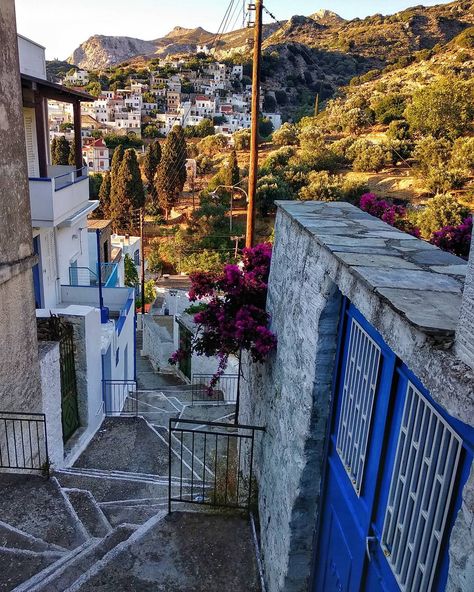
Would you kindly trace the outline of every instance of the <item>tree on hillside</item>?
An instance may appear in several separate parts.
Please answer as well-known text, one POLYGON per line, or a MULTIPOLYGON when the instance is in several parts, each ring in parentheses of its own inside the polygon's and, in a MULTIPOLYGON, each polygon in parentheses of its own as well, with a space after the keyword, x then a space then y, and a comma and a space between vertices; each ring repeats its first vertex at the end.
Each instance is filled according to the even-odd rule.
POLYGON ((161 160, 158 166, 156 175, 155 186, 160 205, 165 211, 167 217, 169 210, 176 201, 178 194, 182 191, 186 178, 186 144, 183 129, 179 126, 175 126, 169 134, 164 145, 162 152, 161 160))
POLYGON ((70 144, 67 139, 63 136, 56 137, 56 142, 53 141, 51 148, 51 156, 53 165, 69 165, 70 144))
POLYGON ((123 230, 127 232, 132 232, 136 226, 136 219, 133 215, 136 211, 144 205, 145 197, 141 175, 135 151, 132 149, 127 149, 119 168, 118 174, 114 182, 114 189, 111 196, 110 211, 114 229, 123 230))
POLYGON ((111 184, 111 175, 109 170, 104 175, 102 181, 99 192, 99 196, 100 204, 98 210, 100 210, 101 214, 104 218, 108 218, 110 215, 110 206, 111 184))
POLYGON ((112 201, 115 192, 116 184, 121 163, 123 159, 125 151, 123 145, 119 145, 114 149, 110 167, 110 188, 109 197, 112 201))
POLYGON ((450 77, 445 77, 437 80, 431 84, 415 92, 411 103, 405 111, 405 117, 412 129, 426 135, 432 135, 436 138, 446 137, 452 139, 469 132, 472 127, 472 121, 474 117, 474 81, 465 81, 450 77))
POLYGON ((149 145, 144 157, 143 166, 143 170, 147 183, 147 190, 150 202, 153 206, 157 206, 157 200, 158 198, 154 181, 157 169, 161 159, 162 153, 161 147, 159 141, 155 141, 149 145))
POLYGON ((238 164, 236 152, 235 150, 232 150, 228 161, 225 167, 224 184, 228 186, 234 186, 238 184, 240 180, 240 170, 238 164))

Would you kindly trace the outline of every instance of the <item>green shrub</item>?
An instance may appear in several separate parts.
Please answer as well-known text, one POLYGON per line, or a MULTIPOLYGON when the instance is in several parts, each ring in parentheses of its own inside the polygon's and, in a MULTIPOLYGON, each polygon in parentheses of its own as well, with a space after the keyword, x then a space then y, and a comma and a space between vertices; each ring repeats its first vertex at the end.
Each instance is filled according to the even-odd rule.
POLYGON ((455 36, 454 42, 459 46, 468 49, 474 49, 474 26, 473 26, 466 29, 456 37, 455 36))
POLYGON ((349 158, 353 161, 353 169, 357 171, 376 172, 382 169, 385 164, 387 159, 386 152, 380 145, 372 143, 364 139, 359 139, 350 148, 347 153, 349 158))
POLYGON ((420 230, 423 237, 428 239, 435 232, 446 226, 451 225, 455 226, 460 224, 469 214, 469 209, 459 204, 456 198, 449 194, 440 194, 430 199, 430 200, 422 211, 416 215, 416 225, 420 230))
POLYGON ((273 143, 277 146, 290 146, 298 144, 298 131, 295 125, 288 123, 284 123, 279 129, 274 132, 272 137, 273 143))
POLYGON ((465 182, 474 159, 472 152, 474 144, 467 139, 459 139, 456 144, 457 150, 453 151, 453 145, 449 140, 436 138, 429 136, 417 142, 414 154, 420 176, 424 179, 427 190, 433 193, 443 193, 450 190, 462 187, 465 182))
POLYGON ((414 93, 411 104, 405 109, 405 117, 412 129, 426 135, 432 135, 437 138, 443 137, 453 139, 468 132, 472 127, 472 121, 474 117, 474 84, 472 80, 466 82, 452 77, 443 77, 414 93))
POLYGON ((383 124, 388 124, 393 121, 402 119, 406 105, 405 98, 402 94, 396 93, 391 93, 379 97, 374 100, 372 104, 372 108, 375 114, 376 121, 383 124))
POLYGON ((236 150, 248 150, 250 147, 250 136, 251 138, 250 130, 245 129, 237 131, 233 134, 234 146, 236 150))
POLYGON ((274 175, 267 175, 258 179, 257 183, 256 202, 258 210, 262 216, 266 216, 275 209, 274 201, 278 200, 285 200, 292 199, 292 194, 286 182, 278 176, 274 175))

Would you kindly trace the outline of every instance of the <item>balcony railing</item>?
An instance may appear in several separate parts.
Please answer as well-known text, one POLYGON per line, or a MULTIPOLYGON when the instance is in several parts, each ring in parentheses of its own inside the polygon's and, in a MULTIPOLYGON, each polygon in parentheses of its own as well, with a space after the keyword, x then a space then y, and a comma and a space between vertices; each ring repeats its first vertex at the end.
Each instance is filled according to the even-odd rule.
MULTIPOLYGON (((99 275, 97 271, 94 271, 87 267, 69 267, 69 285, 74 286, 98 286, 99 282, 99 275)), ((116 287, 118 282, 118 264, 114 263, 101 263, 101 283, 103 287, 116 287)))
POLYGON ((56 226, 75 216, 80 211, 95 208, 97 203, 89 200, 88 177, 87 167, 77 168, 70 166, 61 166, 49 166, 45 177, 30 177, 29 181, 31 212, 33 226, 56 226))
POLYGON ((52 190, 57 191, 87 178, 88 176, 88 169, 86 165, 76 170, 74 167, 63 165, 53 165, 48 167, 48 177, 30 177, 29 180, 34 181, 47 182, 51 183, 52 190))

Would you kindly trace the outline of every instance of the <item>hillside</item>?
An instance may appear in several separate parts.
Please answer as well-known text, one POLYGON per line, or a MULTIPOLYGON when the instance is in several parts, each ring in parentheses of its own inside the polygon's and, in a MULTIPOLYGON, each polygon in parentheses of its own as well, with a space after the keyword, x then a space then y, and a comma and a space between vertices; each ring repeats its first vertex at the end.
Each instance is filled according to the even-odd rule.
MULTIPOLYGON (((164 37, 149 41, 125 37, 94 35, 80 45, 67 60, 68 63, 90 70, 113 66, 132 59, 143 59, 155 57, 162 57, 196 53, 197 45, 206 44, 219 50, 217 55, 224 56, 236 51, 247 51, 253 34, 252 29, 247 28, 229 32, 217 38, 216 34, 207 31, 200 27, 189 29, 177 26, 164 37)), ((271 35, 279 26, 275 25, 264 25, 264 39, 271 35)))
MULTIPOLYGON (((366 18, 347 21, 331 11, 321 10, 308 17, 295 16, 286 22, 265 25, 264 30, 265 47, 272 47, 294 43, 301 44, 308 48, 328 52, 343 52, 360 61, 368 60, 370 65, 376 64, 380 67, 416 51, 433 48, 436 44, 445 44, 474 22, 474 2, 458 0, 449 4, 430 7, 419 6, 388 16, 378 14, 366 18)), ((205 43, 215 45, 218 57, 227 57, 234 52, 248 52, 252 29, 245 28, 230 32, 218 37, 202 28, 188 29, 176 27, 164 37, 149 41, 126 37, 92 36, 73 52, 67 62, 88 69, 104 68, 140 56, 153 57, 194 53, 197 45, 205 43)))

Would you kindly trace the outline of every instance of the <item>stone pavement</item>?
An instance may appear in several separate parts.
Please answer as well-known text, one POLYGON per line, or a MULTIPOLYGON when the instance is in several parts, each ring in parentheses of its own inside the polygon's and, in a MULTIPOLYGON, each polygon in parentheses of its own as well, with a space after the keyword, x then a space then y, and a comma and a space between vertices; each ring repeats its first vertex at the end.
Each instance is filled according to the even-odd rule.
MULTIPOLYGON (((237 512, 227 513, 206 512, 204 507, 187 504, 182 509, 198 509, 198 512, 174 512, 168 515, 169 418, 213 420, 232 423, 235 405, 205 402, 192 406, 190 389, 173 376, 155 374, 148 360, 139 356, 137 360, 138 380, 137 392, 139 417, 107 417, 86 450, 72 466, 58 471, 50 480, 29 476, 1 476, 0 520, 0 591, 33 592, 117 591, 222 592, 252 592, 260 589, 255 546, 248 517, 237 512)), ((205 492, 216 475, 208 468, 206 448, 188 433, 184 441, 185 473, 176 461, 183 449, 183 439, 172 436, 172 493, 189 491, 191 468, 194 482, 205 492)))

